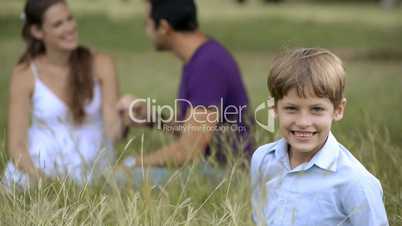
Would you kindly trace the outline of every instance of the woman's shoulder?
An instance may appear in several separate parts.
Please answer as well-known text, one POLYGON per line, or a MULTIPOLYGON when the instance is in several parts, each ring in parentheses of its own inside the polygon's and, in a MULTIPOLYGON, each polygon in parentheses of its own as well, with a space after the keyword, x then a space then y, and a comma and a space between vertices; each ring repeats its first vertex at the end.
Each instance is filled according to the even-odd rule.
POLYGON ((27 74, 31 74, 31 70, 30 63, 28 62, 21 62, 23 63, 19 63, 14 66, 12 75, 18 75, 16 76, 27 74))
POLYGON ((34 82, 34 77, 29 62, 22 62, 24 63, 19 63, 15 65, 12 71, 11 77, 10 82, 11 80, 11 86, 17 86, 20 88, 32 88, 33 90, 34 82))
POLYGON ((111 55, 102 52, 94 51, 96 50, 91 50, 92 56, 93 54, 94 63, 95 67, 109 66, 113 65, 113 60, 111 56, 111 55))
POLYGON ((105 79, 105 76, 111 76, 114 74, 115 68, 114 63, 112 57, 108 54, 100 52, 94 51, 92 49, 93 59, 93 67, 96 79, 101 80, 105 79))

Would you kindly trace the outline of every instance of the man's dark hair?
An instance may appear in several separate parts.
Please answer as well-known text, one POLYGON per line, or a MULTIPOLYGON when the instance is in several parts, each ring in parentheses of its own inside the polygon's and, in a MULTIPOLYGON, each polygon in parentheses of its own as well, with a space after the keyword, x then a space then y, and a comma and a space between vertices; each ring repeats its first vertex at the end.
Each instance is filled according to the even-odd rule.
POLYGON ((196 5, 194 0, 149 0, 151 7, 150 13, 150 17, 154 20, 156 27, 159 27, 161 19, 165 19, 175 31, 193 31, 198 28, 197 13, 196 5))

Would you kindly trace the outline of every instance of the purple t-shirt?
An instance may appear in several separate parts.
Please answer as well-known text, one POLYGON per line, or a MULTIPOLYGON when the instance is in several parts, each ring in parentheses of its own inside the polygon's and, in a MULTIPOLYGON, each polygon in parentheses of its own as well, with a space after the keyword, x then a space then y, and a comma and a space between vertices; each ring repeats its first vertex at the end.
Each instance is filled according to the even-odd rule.
MULTIPOLYGON (((224 161, 224 153, 222 153, 223 142, 230 140, 232 151, 239 151, 245 153, 248 157, 252 149, 251 144, 251 137, 249 136, 250 124, 246 122, 252 120, 247 111, 249 101, 239 68, 233 57, 221 44, 214 40, 210 39, 197 49, 189 61, 183 67, 182 76, 178 95, 178 99, 185 100, 179 102, 179 119, 184 119, 187 111, 189 107, 203 106, 207 107, 214 106, 219 109, 220 119, 217 130, 214 135, 213 139, 217 146, 215 154, 219 161, 224 161), (241 150, 234 150, 235 149, 243 149, 241 150), (226 141, 223 140, 225 136, 226 141)), ((206 154, 210 155, 210 148, 207 148, 206 154)))

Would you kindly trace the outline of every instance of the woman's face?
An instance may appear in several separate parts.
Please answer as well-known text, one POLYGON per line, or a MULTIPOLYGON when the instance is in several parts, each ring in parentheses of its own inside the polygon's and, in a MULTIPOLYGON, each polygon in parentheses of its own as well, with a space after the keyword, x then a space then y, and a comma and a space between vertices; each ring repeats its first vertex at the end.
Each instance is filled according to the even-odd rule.
POLYGON ((47 49, 55 49, 69 51, 74 50, 78 45, 78 34, 75 20, 66 4, 62 2, 55 4, 48 8, 43 17, 43 23, 36 36, 43 41, 47 49))

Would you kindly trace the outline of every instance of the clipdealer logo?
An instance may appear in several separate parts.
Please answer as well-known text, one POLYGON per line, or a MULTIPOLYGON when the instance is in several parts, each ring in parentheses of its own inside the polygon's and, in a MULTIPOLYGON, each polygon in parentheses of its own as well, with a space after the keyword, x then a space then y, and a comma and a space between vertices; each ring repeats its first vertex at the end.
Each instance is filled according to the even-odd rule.
POLYGON ((275 103, 274 102, 274 98, 269 98, 268 100, 262 103, 257 106, 254 112, 254 117, 257 124, 258 125, 267 131, 273 133, 275 132, 275 114, 274 107, 275 103), (267 115, 266 121, 265 122, 261 120, 257 117, 257 113, 262 111, 266 111, 267 115))
MULTIPOLYGON (((145 123, 152 122, 153 119, 156 119, 156 126, 158 129, 162 129, 162 125, 171 122, 180 123, 184 123, 192 119, 199 123, 204 123, 225 122, 233 124, 243 123, 243 115, 247 109, 247 105, 243 105, 239 106, 231 105, 224 106, 223 98, 221 98, 219 105, 203 106, 201 105, 193 106, 190 101, 183 99, 176 99, 173 106, 167 105, 158 105, 156 99, 146 98, 138 98, 131 102, 128 111, 130 119, 136 123, 145 123), (197 111, 193 115, 189 115, 183 119, 178 119, 178 110, 181 104, 184 104, 197 111), (140 106, 142 108, 143 114, 141 115, 137 115, 138 109, 140 106), (203 117, 203 121, 198 120, 197 116, 204 114, 207 116, 203 117), (160 117, 160 113, 166 113, 164 118, 160 117)), ((274 101, 273 97, 258 105, 254 111, 254 117, 256 124, 265 130, 272 133, 275 132, 275 124, 274 101), (257 114, 261 112, 267 114, 266 120, 258 119, 257 114)))

